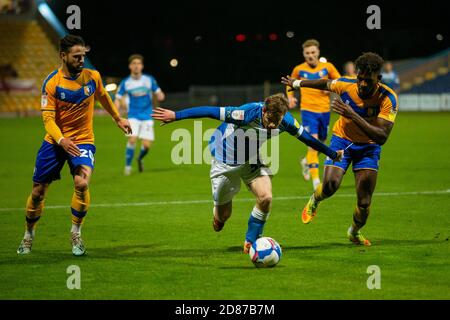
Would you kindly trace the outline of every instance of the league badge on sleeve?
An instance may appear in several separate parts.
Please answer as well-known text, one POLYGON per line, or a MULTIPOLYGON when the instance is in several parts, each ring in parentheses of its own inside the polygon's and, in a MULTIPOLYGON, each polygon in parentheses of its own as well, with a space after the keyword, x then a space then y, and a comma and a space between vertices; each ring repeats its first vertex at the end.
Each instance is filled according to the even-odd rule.
POLYGON ((235 110, 233 111, 232 111, 231 115, 232 119, 237 120, 244 120, 244 116, 245 112, 244 110, 235 110))
POLYGON ((41 108, 45 108, 46 107, 48 103, 47 95, 45 92, 43 95, 42 93, 41 100, 41 108))

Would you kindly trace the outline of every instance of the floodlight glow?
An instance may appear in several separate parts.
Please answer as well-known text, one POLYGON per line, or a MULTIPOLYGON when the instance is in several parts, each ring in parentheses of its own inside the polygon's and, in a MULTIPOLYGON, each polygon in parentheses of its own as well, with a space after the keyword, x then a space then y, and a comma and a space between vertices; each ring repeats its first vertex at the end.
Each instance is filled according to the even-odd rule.
POLYGON ((113 83, 109 83, 111 84, 107 84, 105 87, 106 91, 111 92, 111 91, 115 91, 117 88, 117 84, 113 83))

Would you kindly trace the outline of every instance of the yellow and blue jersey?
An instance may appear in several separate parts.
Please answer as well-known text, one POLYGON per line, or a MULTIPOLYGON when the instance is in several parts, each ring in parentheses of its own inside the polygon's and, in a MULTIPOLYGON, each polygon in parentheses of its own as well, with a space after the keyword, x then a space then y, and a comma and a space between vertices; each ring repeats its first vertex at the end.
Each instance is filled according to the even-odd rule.
MULTIPOLYGON (((93 125, 94 97, 106 94, 100 75, 98 71, 84 68, 80 74, 75 78, 65 76, 60 68, 53 72, 45 79, 42 89, 42 96, 41 111, 46 111, 55 112, 55 121, 65 138, 71 138, 75 144, 93 144, 94 140, 93 125)), ((56 143, 51 136, 47 133, 44 140, 52 144, 56 143)))
MULTIPOLYGON (((334 65, 328 62, 324 63, 320 62, 313 68, 305 62, 298 65, 293 69, 291 76, 293 78, 301 80, 338 79, 340 75, 334 65)), ((299 109, 317 113, 321 113, 330 112, 330 97, 329 92, 310 88, 301 88, 301 101, 299 109)), ((294 95, 291 91, 288 95, 294 95)))
MULTIPOLYGON (((394 123, 398 109, 398 101, 397 96, 393 90, 387 86, 381 83, 378 84, 374 94, 369 99, 362 99, 358 94, 357 79, 346 77, 342 77, 331 82, 330 90, 339 95, 343 102, 351 106, 357 113, 371 124, 375 124, 377 117, 394 123)), ((368 143, 373 144, 374 142, 350 119, 341 116, 334 125, 333 130, 333 134, 337 136, 348 140, 355 143, 368 143)))

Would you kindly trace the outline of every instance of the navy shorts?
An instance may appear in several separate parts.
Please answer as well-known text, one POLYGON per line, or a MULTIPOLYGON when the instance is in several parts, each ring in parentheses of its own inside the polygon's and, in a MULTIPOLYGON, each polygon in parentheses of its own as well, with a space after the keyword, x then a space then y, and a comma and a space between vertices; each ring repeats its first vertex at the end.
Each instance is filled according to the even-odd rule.
POLYGON ((77 145, 82 155, 76 157, 72 156, 65 152, 63 148, 56 144, 52 144, 44 140, 37 154, 33 177, 33 181, 37 183, 50 183, 61 178, 60 173, 66 161, 68 162, 72 176, 76 168, 83 165, 88 166, 93 169, 94 167, 94 156, 96 149, 93 144, 81 144, 77 145))
POLYGON ((328 156, 324 164, 326 166, 335 166, 341 168, 346 172, 351 163, 352 165, 353 171, 368 169, 378 171, 381 152, 381 148, 379 144, 359 143, 353 143, 346 139, 333 135, 331 139, 330 148, 335 151, 341 150, 345 150, 343 158, 340 162, 333 162, 328 156))
POLYGON ((317 113, 304 110, 302 110, 301 113, 302 122, 302 126, 311 134, 317 134, 320 141, 324 141, 327 137, 330 119, 330 112, 321 113, 317 113))

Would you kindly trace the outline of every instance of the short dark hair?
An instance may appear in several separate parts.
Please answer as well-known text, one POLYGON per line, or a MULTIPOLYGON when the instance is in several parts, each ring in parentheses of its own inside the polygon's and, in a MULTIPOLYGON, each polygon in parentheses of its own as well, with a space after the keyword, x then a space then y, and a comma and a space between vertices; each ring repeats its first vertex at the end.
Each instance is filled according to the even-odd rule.
POLYGON ((366 52, 368 53, 364 53, 359 57, 357 58, 355 62, 356 68, 358 72, 367 73, 374 73, 372 72, 380 73, 384 63, 383 58, 377 54, 372 52, 366 52))
POLYGON ((289 107, 289 102, 285 95, 283 93, 279 93, 270 96, 265 99, 265 106, 269 112, 281 113, 284 114, 288 111, 289 107))
POLYGON ((140 54, 132 54, 128 59, 128 61, 130 64, 133 60, 137 59, 141 60, 142 64, 144 61, 144 57, 140 54))
POLYGON ((85 43, 82 37, 70 34, 69 34, 60 39, 59 46, 59 48, 60 52, 69 52, 70 48, 76 45, 85 46, 85 43))

